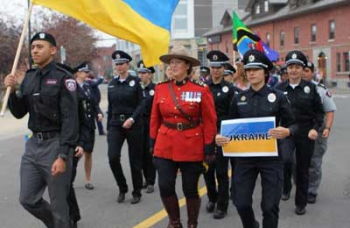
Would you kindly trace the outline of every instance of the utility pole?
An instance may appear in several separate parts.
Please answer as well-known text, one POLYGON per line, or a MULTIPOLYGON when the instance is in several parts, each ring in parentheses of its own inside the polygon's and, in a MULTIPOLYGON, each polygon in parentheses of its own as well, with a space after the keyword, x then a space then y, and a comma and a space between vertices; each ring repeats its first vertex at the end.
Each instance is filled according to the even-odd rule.
MULTIPOLYGON (((31 38, 31 19, 29 19, 28 26, 28 52, 29 50, 28 55, 28 60, 29 68, 32 68, 32 63, 31 50, 31 46, 30 42, 31 38)), ((30 0, 27 1, 28 5, 28 10, 30 6, 30 0)))

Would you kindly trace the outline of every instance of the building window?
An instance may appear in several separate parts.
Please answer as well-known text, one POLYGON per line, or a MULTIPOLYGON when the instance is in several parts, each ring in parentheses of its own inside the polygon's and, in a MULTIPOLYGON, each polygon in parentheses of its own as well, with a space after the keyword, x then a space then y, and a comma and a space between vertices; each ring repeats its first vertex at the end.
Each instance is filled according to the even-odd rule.
POLYGON ((336 53, 336 60, 337 68, 337 72, 341 72, 341 54, 340 53, 336 53))
POLYGON ((345 52, 343 53, 344 63, 344 71, 350 71, 349 60, 349 52, 345 52))
POLYGON ((268 12, 269 10, 269 2, 266 0, 264 2, 264 12, 268 12))
POLYGON ((311 42, 315 42, 316 40, 316 36, 317 28, 315 24, 312 24, 311 27, 311 42))
POLYGON ((270 46, 270 34, 268 33, 266 33, 266 42, 267 46, 271 47, 270 46))
POLYGON ((332 19, 330 22, 329 20, 329 39, 332 40, 335 38, 335 23, 332 19))
POLYGON ((281 29, 280 36, 280 46, 284 46, 285 34, 286 33, 282 30, 281 29))
POLYGON ((260 13, 260 6, 258 2, 255 7, 255 13, 258 14, 260 13))
POLYGON ((227 40, 225 43, 225 49, 227 55, 229 52, 229 43, 227 40))
POLYGON ((299 29, 300 28, 296 27, 294 29, 294 44, 299 44, 299 29))
POLYGON ((180 30, 186 30, 187 28, 187 18, 175 18, 174 21, 174 25, 175 29, 180 30))

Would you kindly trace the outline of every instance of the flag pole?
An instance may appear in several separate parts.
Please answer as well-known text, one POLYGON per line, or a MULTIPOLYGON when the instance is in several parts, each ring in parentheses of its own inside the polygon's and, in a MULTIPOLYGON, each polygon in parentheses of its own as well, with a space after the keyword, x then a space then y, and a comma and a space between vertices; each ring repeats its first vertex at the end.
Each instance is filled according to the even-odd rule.
MULTIPOLYGON (((21 51, 23 45, 26 32, 26 31, 28 28, 28 26, 32 11, 34 4, 30 4, 30 6, 27 12, 27 15, 25 20, 24 23, 21 35, 17 49, 14 61, 11 72, 12 75, 15 75, 18 64, 21 51)), ((9 97, 11 91, 11 87, 7 87, 5 95, 3 101, 2 108, 0 113, 0 117, 1 115, 3 118, 6 109, 9 97)))

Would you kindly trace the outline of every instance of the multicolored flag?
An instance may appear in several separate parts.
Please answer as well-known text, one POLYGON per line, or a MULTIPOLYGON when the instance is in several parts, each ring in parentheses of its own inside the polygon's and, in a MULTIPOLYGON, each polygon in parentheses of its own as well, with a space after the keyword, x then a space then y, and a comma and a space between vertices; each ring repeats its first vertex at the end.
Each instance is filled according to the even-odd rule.
MULTIPOLYGON (((237 49, 241 56, 243 56, 245 52, 251 49, 256 49, 260 50, 257 47, 259 40, 260 42, 260 37, 259 37, 251 32, 240 19, 234 11, 233 12, 233 25, 232 23, 233 29, 233 43, 236 45, 237 49)), ((260 51, 262 51, 261 48, 260 51)))
POLYGON ((146 66, 153 66, 160 62, 159 57, 168 52, 168 48, 170 37, 171 18, 179 0, 125 0, 31 0, 33 4, 41 5, 53 9, 77 19, 95 28, 111 35, 140 45, 143 59, 146 66))

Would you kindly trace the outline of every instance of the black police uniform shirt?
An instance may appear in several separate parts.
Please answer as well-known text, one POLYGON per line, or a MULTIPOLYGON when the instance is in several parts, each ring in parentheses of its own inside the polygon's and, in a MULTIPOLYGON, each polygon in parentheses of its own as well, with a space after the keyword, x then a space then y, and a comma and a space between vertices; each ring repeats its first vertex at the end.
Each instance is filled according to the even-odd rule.
POLYGON ((42 69, 31 69, 27 71, 18 94, 12 93, 10 96, 8 105, 12 114, 17 118, 22 118, 29 112, 28 128, 35 133, 42 132, 56 132, 60 133, 60 154, 69 154, 69 147, 74 147, 76 144, 78 133, 78 107, 76 87, 77 87, 76 81, 72 78, 71 74, 63 68, 56 66, 56 62, 52 61, 42 69))
POLYGON ((284 93, 288 98, 291 103, 294 116, 299 126, 305 125, 310 126, 317 131, 322 126, 324 114, 323 107, 319 96, 316 89, 316 85, 310 82, 308 82, 302 79, 300 83, 294 89, 289 85, 289 81, 279 84, 276 88, 284 92, 284 93))
POLYGON ((93 96, 91 87, 88 83, 84 82, 86 83, 78 84, 78 92, 79 112, 79 116, 80 130, 79 134, 78 145, 81 146, 89 141, 90 136, 91 132, 95 130, 96 129, 95 122, 95 117, 98 113, 102 113, 96 101, 93 96))
POLYGON ((146 105, 144 113, 144 117, 147 117, 149 119, 151 112, 153 100, 155 92, 155 84, 152 82, 150 82, 145 88, 144 86, 144 91, 143 91, 145 99, 146 99, 146 105))
POLYGON ((292 111, 291 105, 286 96, 282 92, 268 86, 269 85, 264 85, 259 91, 255 91, 251 88, 240 93, 233 98, 230 111, 230 118, 242 118, 265 117, 276 117, 276 127, 280 125, 284 127, 289 128, 292 135, 295 133, 296 129, 295 120, 292 111))
POLYGON ((217 116, 217 124, 218 132, 220 131, 221 121, 224 120, 229 119, 229 115, 230 105, 233 98, 239 91, 239 89, 234 86, 230 83, 222 79, 220 83, 216 84, 215 85, 211 79, 210 79, 205 83, 208 85, 213 97, 215 105, 215 108, 217 116))
POLYGON ((143 95, 143 90, 141 86, 139 78, 129 75, 124 81, 120 81, 120 79, 118 76, 113 78, 110 82, 108 86, 108 113, 107 126, 122 126, 124 122, 124 118, 133 118, 136 124, 141 121, 141 118, 145 108, 146 101, 143 95), (120 116, 124 115, 122 119, 120 116))

